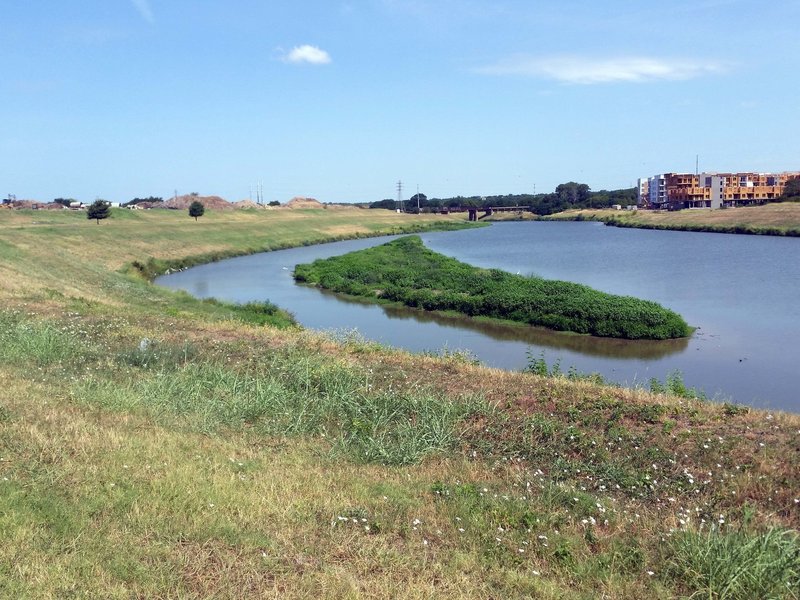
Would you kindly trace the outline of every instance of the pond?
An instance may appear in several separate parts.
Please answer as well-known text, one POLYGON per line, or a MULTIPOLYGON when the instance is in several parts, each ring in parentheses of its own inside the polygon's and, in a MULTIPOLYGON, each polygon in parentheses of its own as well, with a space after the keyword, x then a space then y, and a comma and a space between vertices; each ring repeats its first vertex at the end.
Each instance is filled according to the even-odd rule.
POLYGON ((375 245, 394 238, 388 237, 332 243, 235 258, 159 278, 156 283, 175 289, 182 289, 198 297, 210 297, 239 302, 267 299, 291 311, 303 326, 318 330, 357 331, 364 337, 413 351, 467 351, 488 366, 517 370, 524 368, 530 356, 558 363, 565 372, 571 366, 584 373, 596 372, 622 385, 647 387, 652 377, 662 380, 679 370, 686 384, 702 390, 711 398, 800 413, 800 394, 796 392, 795 374, 800 356, 797 340, 800 329, 800 239, 791 238, 613 228, 592 222, 511 222, 478 229, 421 234, 424 243, 433 250, 477 266, 583 283, 602 291, 653 300, 680 313, 697 330, 690 339, 657 342, 613 340, 557 333, 541 329, 480 323, 469 319, 438 316, 408 309, 378 306, 341 298, 333 294, 295 284, 291 275, 294 265, 375 245))

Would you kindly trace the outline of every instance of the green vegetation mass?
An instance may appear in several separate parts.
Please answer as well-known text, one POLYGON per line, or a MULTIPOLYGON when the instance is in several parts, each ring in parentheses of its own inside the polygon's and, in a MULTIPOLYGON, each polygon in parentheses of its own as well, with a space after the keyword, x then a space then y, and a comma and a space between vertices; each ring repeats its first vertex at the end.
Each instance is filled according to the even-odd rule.
POLYGON ((579 284, 515 275, 496 269, 480 269, 426 249, 418 235, 401 238, 380 246, 297 266, 295 270, 296 280, 345 294, 402 303, 408 306, 427 310, 452 311, 475 317, 479 316, 507 320, 564 331, 598 336, 631 339, 668 339, 688 336, 690 332, 688 325, 679 315, 653 302, 622 296, 610 295, 579 284))

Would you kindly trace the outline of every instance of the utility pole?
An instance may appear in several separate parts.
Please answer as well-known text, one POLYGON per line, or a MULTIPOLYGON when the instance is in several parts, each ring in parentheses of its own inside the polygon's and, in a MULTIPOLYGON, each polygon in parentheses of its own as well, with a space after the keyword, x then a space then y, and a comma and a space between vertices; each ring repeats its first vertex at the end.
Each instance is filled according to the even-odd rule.
POLYGON ((402 214, 403 210, 402 190, 403 186, 402 181, 398 180, 397 184, 398 202, 400 207, 400 211, 402 214))
POLYGON ((417 214, 420 214, 420 202, 419 189, 419 185, 417 184, 416 188, 417 208, 417 214))

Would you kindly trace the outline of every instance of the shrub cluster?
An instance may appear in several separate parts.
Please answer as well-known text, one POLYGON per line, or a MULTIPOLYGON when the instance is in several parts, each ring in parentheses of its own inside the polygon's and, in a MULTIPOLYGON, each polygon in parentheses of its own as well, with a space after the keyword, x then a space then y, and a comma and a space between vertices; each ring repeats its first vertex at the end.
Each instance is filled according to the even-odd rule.
POLYGON ((427 250, 418 236, 408 236, 384 245, 298 266, 294 269, 296 280, 345 294, 401 303, 407 306, 426 310, 451 311, 474 317, 480 316, 507 320, 559 330, 605 337, 632 339, 664 339, 686 337, 691 330, 679 315, 653 302, 625 296, 610 295, 579 284, 515 275, 496 269, 480 269, 427 250))

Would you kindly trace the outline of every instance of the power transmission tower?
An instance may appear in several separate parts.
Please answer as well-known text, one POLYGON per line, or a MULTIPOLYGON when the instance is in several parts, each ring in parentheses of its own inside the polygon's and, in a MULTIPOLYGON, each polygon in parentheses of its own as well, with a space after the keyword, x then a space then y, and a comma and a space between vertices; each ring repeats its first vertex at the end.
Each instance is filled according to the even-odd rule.
POLYGON ((402 190, 403 186, 402 181, 398 180, 397 184, 398 202, 400 206, 400 211, 402 214, 403 210, 402 190))

